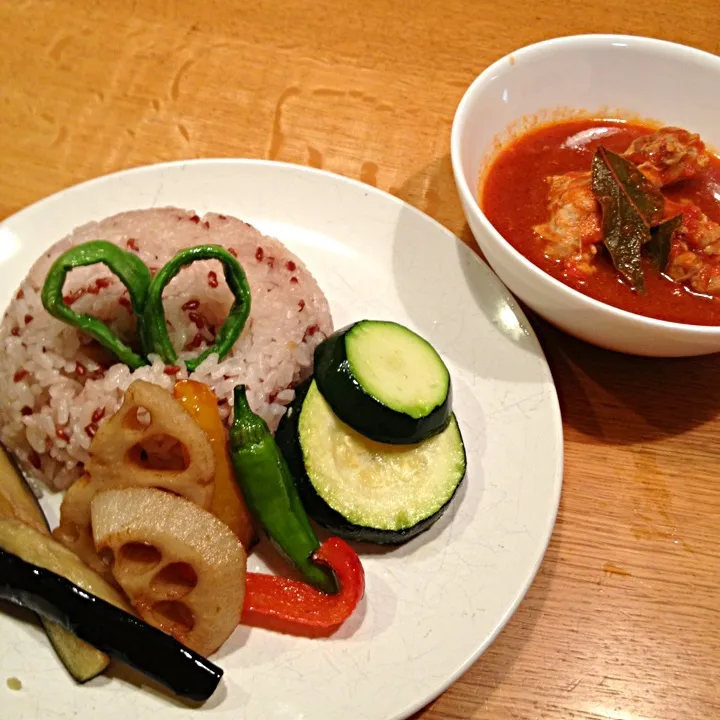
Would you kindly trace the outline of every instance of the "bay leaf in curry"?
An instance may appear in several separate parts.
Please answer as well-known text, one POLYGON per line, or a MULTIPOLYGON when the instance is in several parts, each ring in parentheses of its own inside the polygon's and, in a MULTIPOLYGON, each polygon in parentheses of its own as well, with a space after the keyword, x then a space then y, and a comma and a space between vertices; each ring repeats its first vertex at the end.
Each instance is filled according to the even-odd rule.
POLYGON ((679 214, 663 222, 657 226, 651 229, 651 240, 647 244, 645 248, 646 252, 660 272, 665 272, 669 259, 671 247, 671 238, 676 229, 678 229, 682 223, 683 215, 679 214))
POLYGON ((645 294, 645 282, 641 258, 641 247, 651 240, 650 228, 662 220, 664 205, 664 198, 658 189, 651 185, 634 164, 601 146, 594 155, 592 166, 592 191, 601 207, 604 242, 616 268, 635 290, 645 294))

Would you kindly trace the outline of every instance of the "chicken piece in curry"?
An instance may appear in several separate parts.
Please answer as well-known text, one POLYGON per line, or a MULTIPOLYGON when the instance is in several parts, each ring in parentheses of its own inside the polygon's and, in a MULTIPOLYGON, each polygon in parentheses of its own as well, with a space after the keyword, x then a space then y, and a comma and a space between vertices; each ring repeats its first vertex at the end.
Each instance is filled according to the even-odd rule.
POLYGON ((642 136, 633 141, 624 153, 625 157, 636 165, 646 178, 655 186, 662 187, 691 178, 706 169, 710 159, 704 144, 698 135, 690 133, 680 128, 667 127, 647 135, 642 136))

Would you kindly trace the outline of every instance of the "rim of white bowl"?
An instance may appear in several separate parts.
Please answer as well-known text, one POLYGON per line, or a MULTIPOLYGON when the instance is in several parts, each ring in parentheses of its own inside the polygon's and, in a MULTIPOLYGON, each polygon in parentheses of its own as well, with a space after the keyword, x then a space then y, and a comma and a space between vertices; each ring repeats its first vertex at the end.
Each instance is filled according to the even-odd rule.
POLYGON ((494 62, 482 71, 468 87, 456 109, 451 130, 451 158, 456 184, 467 206, 475 212, 486 231, 508 248, 513 257, 527 269, 542 278, 544 282, 570 298, 587 306, 630 320, 658 328, 704 335, 720 335, 720 326, 690 324, 658 319, 626 311, 588 296, 561 282, 531 262, 497 231, 480 207, 476 194, 470 187, 465 177, 460 154, 464 134, 468 127, 467 116, 475 95, 491 76, 508 71, 518 59, 545 52, 551 48, 565 48, 577 45, 592 45, 600 47, 620 43, 655 49, 662 48, 683 58, 700 60, 715 65, 720 79, 720 57, 708 52, 681 44, 649 37, 617 34, 586 34, 558 37, 538 42, 512 51, 494 62))

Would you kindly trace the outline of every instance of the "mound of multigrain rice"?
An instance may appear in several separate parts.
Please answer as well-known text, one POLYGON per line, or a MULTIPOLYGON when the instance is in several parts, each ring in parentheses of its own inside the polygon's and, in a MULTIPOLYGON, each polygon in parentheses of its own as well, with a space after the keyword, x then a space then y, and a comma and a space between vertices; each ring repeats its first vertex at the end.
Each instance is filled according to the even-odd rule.
MULTIPOLYGON (((82 226, 50 248, 34 265, 7 310, 0 326, 0 438, 15 454, 25 470, 55 489, 65 488, 81 475, 91 440, 101 423, 118 409, 128 385, 138 378, 169 388, 188 375, 183 362, 171 367, 151 356, 152 364, 132 372, 87 335, 51 317, 41 305, 40 290, 52 262, 69 247, 99 238, 136 253, 155 273, 181 249, 209 243, 221 245, 237 257, 247 275, 252 294, 252 310, 242 335, 222 362, 212 354, 191 376, 209 385, 217 395, 223 417, 229 418, 233 387, 244 382, 251 406, 275 429, 293 395, 292 386, 311 373, 314 348, 333 330, 327 300, 304 264, 283 245, 238 219, 217 214, 199 215, 175 208, 130 211, 82 226)), ((182 359, 193 356, 212 343, 214 334, 223 322, 232 301, 219 261, 202 261, 183 269, 164 290, 164 304, 170 336, 182 359)), ((74 269, 65 282, 64 297, 74 310, 100 318, 128 342, 135 343, 135 321, 125 287, 104 265, 74 269)))

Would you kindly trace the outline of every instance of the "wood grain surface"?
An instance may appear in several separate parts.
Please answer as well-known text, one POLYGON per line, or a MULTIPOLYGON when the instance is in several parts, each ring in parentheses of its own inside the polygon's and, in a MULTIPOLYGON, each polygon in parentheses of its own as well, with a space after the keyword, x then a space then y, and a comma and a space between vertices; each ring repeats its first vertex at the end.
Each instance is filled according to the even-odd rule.
MULTIPOLYGON (((427 212, 472 245, 453 182, 448 154, 451 119, 464 89, 483 68, 512 49, 552 36, 589 32, 622 32, 660 37, 720 53, 720 2, 655 0, 577 2, 573 0, 433 0, 401 2, 390 0, 247 0, 241 1, 1 0, 0 13, 0 218, 66 186, 112 171, 158 161, 202 157, 262 157, 322 167, 385 189, 427 212)), ((720 418, 720 365, 716 357, 675 361, 636 359, 601 351, 572 339, 532 317, 555 376, 565 418, 566 477, 559 519, 545 561, 528 595, 503 633, 470 671, 434 703, 416 716, 422 720, 539 718, 700 720, 720 718, 720 418)))

